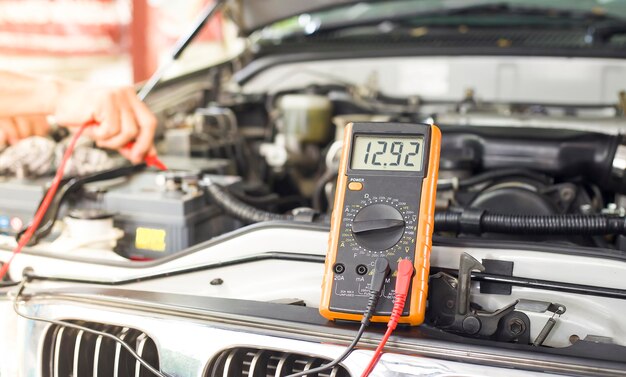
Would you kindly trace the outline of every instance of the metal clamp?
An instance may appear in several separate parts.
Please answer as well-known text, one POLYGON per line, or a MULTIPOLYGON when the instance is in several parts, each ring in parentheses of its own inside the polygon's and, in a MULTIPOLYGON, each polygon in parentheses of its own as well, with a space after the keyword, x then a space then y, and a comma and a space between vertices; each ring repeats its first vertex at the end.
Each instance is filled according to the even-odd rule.
POLYGON ((431 277, 431 300, 428 315, 429 322, 443 329, 482 338, 489 338, 493 337, 507 341, 517 340, 521 338, 528 337, 529 321, 528 317, 523 313, 515 311, 518 300, 494 312, 490 312, 473 308, 470 302, 471 276, 472 271, 484 271, 485 267, 477 260, 465 252, 460 259, 459 274, 457 279, 445 273, 439 273, 431 277))

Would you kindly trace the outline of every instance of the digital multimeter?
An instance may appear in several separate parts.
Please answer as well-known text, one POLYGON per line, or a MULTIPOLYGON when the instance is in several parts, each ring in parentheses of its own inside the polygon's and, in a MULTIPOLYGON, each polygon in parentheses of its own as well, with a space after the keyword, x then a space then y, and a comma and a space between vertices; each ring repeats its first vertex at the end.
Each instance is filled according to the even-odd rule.
POLYGON ((403 259, 411 259, 415 267, 415 273, 400 322, 418 326, 424 319, 434 220, 435 200, 441 140, 440 130, 435 125, 391 123, 351 123, 346 126, 343 149, 331 222, 331 230, 326 258, 320 312, 326 318, 332 320, 361 320, 368 301, 370 278, 376 258, 385 257, 389 261, 392 272, 387 279, 372 320, 378 322, 388 322, 393 306, 394 288, 398 262, 403 259))

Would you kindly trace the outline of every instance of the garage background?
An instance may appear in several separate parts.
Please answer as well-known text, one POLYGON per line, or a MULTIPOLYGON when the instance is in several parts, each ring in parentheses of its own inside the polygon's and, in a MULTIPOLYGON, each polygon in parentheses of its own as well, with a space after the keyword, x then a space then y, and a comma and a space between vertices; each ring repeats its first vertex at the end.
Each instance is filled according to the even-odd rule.
MULTIPOLYGON (((0 68, 35 73, 50 74, 97 83, 113 85, 135 83, 145 80, 157 67, 177 38, 187 30, 201 9, 210 1, 202 0, 28 0, 0 0, 0 68)), ((200 37, 186 52, 184 57, 167 73, 175 75, 224 58, 236 49, 234 29, 220 16, 207 26, 200 37)))

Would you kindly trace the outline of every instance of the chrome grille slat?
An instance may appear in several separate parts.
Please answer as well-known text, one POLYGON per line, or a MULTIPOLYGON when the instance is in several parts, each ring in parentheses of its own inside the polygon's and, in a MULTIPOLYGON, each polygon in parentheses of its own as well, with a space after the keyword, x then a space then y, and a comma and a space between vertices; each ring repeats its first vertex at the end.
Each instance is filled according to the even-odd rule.
MULTIPOLYGON (((136 352, 137 352, 139 356, 143 357, 143 352, 147 342, 148 338, 146 334, 142 332, 137 339, 137 343, 136 352)), ((135 362, 135 377, 140 377, 141 375, 141 371, 142 367, 140 362, 137 359, 135 362)))
POLYGON ((249 372, 249 376, 254 377, 267 377, 268 366, 269 360, 271 356, 271 353, 265 350, 259 349, 255 354, 251 362, 249 372))
POLYGON ((93 371, 92 373, 93 377, 99 377, 99 367, 100 353, 100 349, 103 339, 104 338, 100 335, 99 335, 96 341, 95 349, 94 352, 94 356, 93 371))
POLYGON ((290 374, 290 372, 294 370, 293 366, 294 362, 294 355, 289 353, 283 353, 281 358, 278 364, 275 376, 285 376, 290 374))
POLYGON ((84 331, 80 330, 77 335, 74 347, 73 366, 73 376, 79 376, 79 361, 81 348, 82 338, 84 331))
MULTIPOLYGON (((120 377, 119 374, 120 365, 121 353, 121 347, 120 343, 116 342, 115 345, 115 349, 114 364, 113 362, 114 368, 114 372, 113 377, 120 377)), ((124 328, 121 334, 117 336, 123 341, 126 341, 126 337, 128 333, 128 328, 124 328)))
MULTIPOLYGON (((42 377, 76 377, 86 375, 97 377, 141 377, 152 375, 146 368, 141 366, 128 351, 113 340, 101 335, 96 335, 90 332, 57 325, 53 325, 49 329, 44 341, 42 357, 42 377)), ((91 322, 73 321, 67 321, 81 326, 113 335, 123 340, 140 355, 152 366, 160 370, 158 352, 155 342, 146 334, 135 329, 91 322)))
MULTIPOLYGON (((330 359, 309 355, 277 350, 247 347, 235 347, 222 351, 213 357, 205 369, 203 377, 281 377, 304 370, 309 370, 318 367, 331 361, 330 359)), ((309 375, 309 377, 320 377, 324 376, 337 377, 350 377, 349 372, 340 364, 327 372, 309 375)))
POLYGON ((234 377, 238 377, 243 375, 241 366, 243 361, 242 356, 242 351, 239 349, 233 349, 229 354, 226 360, 224 370, 224 376, 234 377))
POLYGON ((55 340, 54 357, 54 377, 59 377, 60 358, 61 352, 61 346, 63 339, 63 334, 66 329, 67 328, 60 328, 57 333, 57 336, 55 340))

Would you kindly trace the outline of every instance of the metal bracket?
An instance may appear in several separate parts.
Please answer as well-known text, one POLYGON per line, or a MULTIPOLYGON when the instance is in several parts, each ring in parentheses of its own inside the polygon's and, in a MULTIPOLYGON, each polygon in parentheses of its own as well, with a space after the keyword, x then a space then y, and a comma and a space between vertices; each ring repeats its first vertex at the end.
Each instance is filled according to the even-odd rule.
POLYGON ((471 275, 472 271, 484 271, 485 267, 477 260, 465 252, 460 258, 459 275, 457 279, 445 273, 438 273, 431 277, 431 290, 429 306, 427 317, 429 323, 446 330, 482 338, 496 338, 508 341, 521 341, 528 338, 530 325, 528 317, 522 313, 515 311, 518 300, 494 312, 485 311, 472 305, 470 301, 471 275))

